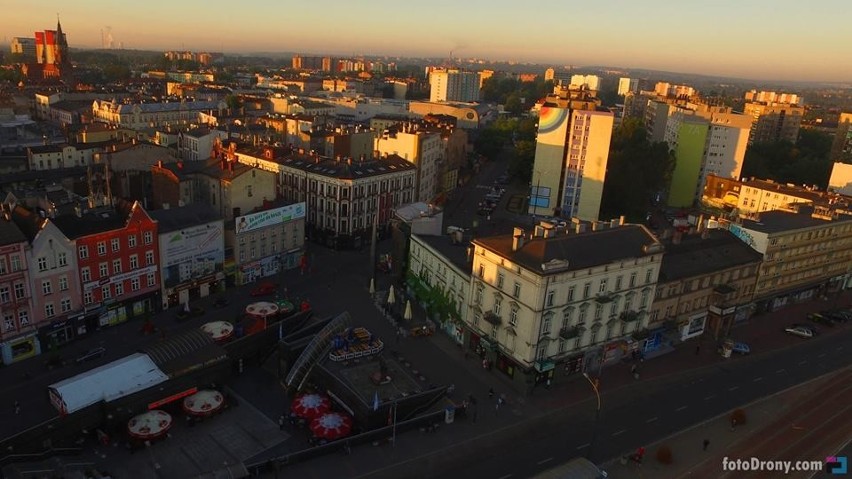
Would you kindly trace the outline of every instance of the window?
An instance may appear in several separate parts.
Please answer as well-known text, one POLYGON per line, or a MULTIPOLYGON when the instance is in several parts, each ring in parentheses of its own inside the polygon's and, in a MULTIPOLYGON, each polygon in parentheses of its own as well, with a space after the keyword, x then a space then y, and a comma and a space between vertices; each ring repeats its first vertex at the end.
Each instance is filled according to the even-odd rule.
POLYGON ((515 282, 513 288, 513 297, 518 298, 519 298, 521 291, 521 284, 517 282, 515 282))
POLYGON ((536 358, 539 360, 543 360, 546 356, 547 350, 547 346, 548 345, 544 344, 538 347, 536 358))
POLYGON ((16 283, 14 286, 14 290, 15 298, 16 300, 20 300, 25 298, 25 288, 23 283, 16 283))
POLYGON ((148 273, 147 276, 147 286, 154 286, 156 283, 155 274, 153 273, 148 273))
POLYGON ((641 308, 643 308, 647 307, 649 298, 649 292, 650 291, 646 290, 642 292, 641 301, 641 308))
POLYGON ((58 267, 63 267, 67 266, 67 253, 65 252, 61 252, 57 253, 57 261, 58 267))
POLYGON ((48 262, 46 257, 40 257, 37 259, 38 271, 42 272, 47 270, 48 268, 48 262))
POLYGON ((140 281, 139 277, 135 277, 131 279, 131 290, 135 292, 139 290, 140 288, 140 281))
POLYGON ((143 240, 145 245, 150 245, 153 241, 153 233, 150 231, 145 231, 143 234, 143 240))
POLYGON ((475 304, 480 305, 482 304, 483 290, 484 289, 482 285, 478 285, 476 289, 474 301, 475 304))
POLYGON ((91 281, 91 272, 89 267, 85 267, 81 269, 81 276, 83 283, 87 283, 91 281))
POLYGON ((630 288, 635 287, 636 277, 636 272, 632 272, 630 276, 629 285, 630 288))
POLYGON ((102 287, 102 300, 106 300, 111 298, 111 290, 110 285, 106 285, 102 287))
POLYGON ((22 269, 20 257, 17 255, 12 255, 10 256, 11 262, 11 266, 12 272, 16 272, 21 270, 22 269))
POLYGON ((517 325, 518 315, 519 310, 518 306, 513 304, 510 310, 510 315, 509 322, 511 326, 515 326, 517 325))
POLYGON ((118 274, 122 272, 122 268, 121 259, 115 259, 117 260, 113 260, 112 267, 113 265, 113 274, 118 274))
POLYGON ((607 282, 608 282, 607 278, 605 278, 600 280, 599 291, 599 293, 603 294, 607 292, 607 282))
POLYGON ((575 290, 575 286, 570 286, 568 290, 568 293, 567 302, 571 302, 574 300, 575 290))
POLYGON ((115 296, 118 297, 124 294, 124 288, 123 281, 118 281, 120 282, 115 283, 115 296))
POLYGON ((63 298, 60 304, 61 308, 61 312, 64 313, 70 312, 72 308, 72 303, 70 298, 63 298))
POLYGON ((1 287, 0 288, 0 303, 7 303, 11 301, 11 293, 9 287, 5 286, 1 287))
POLYGON ((45 310, 45 317, 50 318, 54 316, 55 312, 53 303, 45 303, 44 312, 45 310))
POLYGON ((52 285, 50 280, 43 280, 42 283, 42 292, 44 295, 48 295, 52 293, 52 285))
POLYGON ((139 267, 138 262, 138 254, 134 254, 129 257, 129 264, 130 270, 134 270, 138 268, 139 267))
POLYGON ((11 331, 15 330, 15 318, 13 314, 8 312, 4 314, 4 331, 11 331))
POLYGON ((544 319, 542 329, 542 335, 546 335, 550 334, 552 326, 552 316, 553 315, 549 314, 544 317, 544 319))
POLYGON ((91 291, 86 291, 85 290, 83 299, 85 305, 89 305, 93 303, 94 302, 93 295, 91 291))
POLYGON ((104 278, 108 276, 108 265, 106 262, 102 262, 100 263, 99 264, 99 278, 104 278))
POLYGON ((588 282, 584 284, 583 291, 583 299, 587 299, 589 297, 590 293, 590 291, 591 283, 588 282))
POLYGON ((581 325, 585 323, 588 306, 587 304, 583 304, 580 308, 579 312, 578 321, 578 325, 581 325))
POLYGON ((106 255, 107 251, 106 242, 102 241, 97 243, 97 251, 99 256, 102 256, 106 255))
POLYGON ((496 285, 498 289, 502 289, 504 284, 505 277, 503 273, 498 273, 497 281, 497 285, 496 285))
POLYGON ((615 291, 620 291, 622 286, 622 276, 618 276, 616 279, 615 287, 615 291))
POLYGON ((483 278, 485 270, 484 265, 480 264, 479 266, 478 273, 479 278, 483 278))
POLYGON ((651 279, 653 271, 652 269, 649 269, 646 271, 645 282, 647 284, 651 283, 651 279))
POLYGON ((113 238, 111 241, 111 248, 113 252, 118 252, 120 249, 120 239, 118 238, 113 238))
POLYGON ((499 296, 495 298, 495 300, 493 309, 493 313, 497 316, 500 316, 501 311, 502 307, 502 300, 499 296))
POLYGON ((29 324, 29 315, 27 310, 20 310, 18 313, 18 317, 19 323, 21 327, 25 326, 29 324))
POLYGON ((80 259, 86 259, 90 256, 89 255, 88 247, 84 245, 85 246, 81 246, 78 248, 79 254, 80 259))
POLYGON ((149 266, 154 264, 154 254, 152 250, 150 250, 145 252, 145 258, 146 266, 149 266))
POLYGON ((128 247, 131 248, 135 248, 137 244, 137 238, 135 234, 133 234, 128 236, 128 247))
POLYGON ((555 291, 551 290, 547 292, 546 297, 546 306, 548 307, 552 307, 554 303, 554 292, 555 291))
POLYGON ((5 258, 0 258, 0 274, 7 274, 7 272, 8 272, 5 258))

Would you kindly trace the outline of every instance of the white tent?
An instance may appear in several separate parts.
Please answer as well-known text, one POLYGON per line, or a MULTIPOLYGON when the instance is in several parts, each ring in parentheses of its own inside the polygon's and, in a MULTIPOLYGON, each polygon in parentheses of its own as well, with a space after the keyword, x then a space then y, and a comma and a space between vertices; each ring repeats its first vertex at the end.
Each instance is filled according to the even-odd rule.
POLYGON ((136 353, 56 383, 49 386, 49 394, 52 403, 61 414, 69 414, 102 401, 108 402, 151 387, 168 380, 168 376, 158 368, 148 355, 140 353, 136 353))

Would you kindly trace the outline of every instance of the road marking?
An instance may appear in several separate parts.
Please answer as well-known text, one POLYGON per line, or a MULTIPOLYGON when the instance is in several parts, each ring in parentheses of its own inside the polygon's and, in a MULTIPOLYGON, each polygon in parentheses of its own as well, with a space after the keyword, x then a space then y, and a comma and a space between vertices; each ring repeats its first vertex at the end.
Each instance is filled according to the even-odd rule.
POLYGON ((784 369, 780 369, 776 371, 776 374, 781 374, 787 371, 784 369))
POLYGON ((763 377, 758 377, 753 379, 753 382, 758 382, 763 380, 763 377))
POLYGON ((799 362, 798 365, 803 365, 807 364, 807 360, 803 360, 799 362))
POLYGON ((713 395, 710 395, 710 396, 705 397, 704 400, 707 401, 717 396, 713 395))
POLYGON ((819 355, 818 354, 818 358, 822 358, 826 356, 826 355, 827 354, 823 353, 819 355))
POLYGON ((659 419, 657 418, 659 417, 654 417, 652 418, 651 418, 647 420, 646 419, 646 423, 651 423, 659 419))
POLYGON ((548 457, 550 458, 547 458, 537 462, 538 465, 540 465, 544 464, 553 460, 553 457, 548 457))
POLYGON ((682 406, 678 408, 677 407, 676 412, 677 412, 687 409, 687 406, 682 406))
POLYGON ((613 437, 623 434, 627 430, 621 430, 612 434, 613 437))
POLYGON ((733 391, 738 389, 740 387, 738 386, 733 386, 729 388, 728 387, 728 391, 733 391))
POLYGON ((576 449, 579 450, 583 449, 591 445, 588 442, 577 447, 576 449))

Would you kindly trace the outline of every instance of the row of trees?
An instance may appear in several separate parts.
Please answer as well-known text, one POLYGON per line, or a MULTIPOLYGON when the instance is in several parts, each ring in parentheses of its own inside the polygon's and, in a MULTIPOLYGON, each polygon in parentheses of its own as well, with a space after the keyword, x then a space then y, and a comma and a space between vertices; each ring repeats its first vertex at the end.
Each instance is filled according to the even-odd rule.
POLYGON ((815 185, 822 189, 826 188, 831 173, 832 165, 830 154, 833 139, 829 134, 813 130, 801 130, 797 142, 793 144, 785 141, 770 143, 750 145, 746 152, 744 164, 742 170, 742 176, 773 180, 782 183, 790 183, 798 185, 815 185))
POLYGON ((533 103, 553 90, 553 81, 545 81, 541 75, 531 82, 522 82, 516 79, 499 76, 494 76, 484 81, 480 94, 483 101, 502 103, 507 112, 518 115, 530 107, 533 103))
POLYGON ((487 158, 495 158, 502 153, 504 149, 512 148, 508 168, 508 174, 516 181, 530 182, 532 175, 535 151, 535 141, 537 129, 537 118, 531 117, 520 117, 518 118, 500 118, 485 128, 479 131, 478 135, 474 142, 475 151, 487 158))

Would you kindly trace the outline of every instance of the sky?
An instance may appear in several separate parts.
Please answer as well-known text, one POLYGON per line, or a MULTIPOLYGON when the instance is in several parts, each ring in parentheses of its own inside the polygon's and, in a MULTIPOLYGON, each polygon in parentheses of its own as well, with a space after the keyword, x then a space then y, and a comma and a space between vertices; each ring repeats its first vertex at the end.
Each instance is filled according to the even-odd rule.
POLYGON ((35 30, 54 29, 58 13, 71 47, 100 48, 102 32, 111 32, 116 46, 133 49, 215 51, 230 53, 265 52, 291 52, 347 56, 370 55, 437 57, 455 57, 579 66, 590 65, 662 70, 764 80, 852 82, 852 30, 848 23, 852 15, 852 3, 847 0, 814 0, 807 2, 784 0, 600 0, 575 1, 439 0, 424 1, 388 0, 324 0, 317 2, 277 0, 143 0, 41 0, 34 2, 3 0, 0 30, 7 43, 15 36, 32 37, 35 30))

